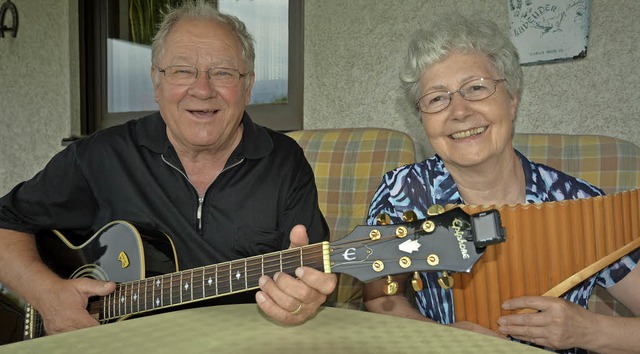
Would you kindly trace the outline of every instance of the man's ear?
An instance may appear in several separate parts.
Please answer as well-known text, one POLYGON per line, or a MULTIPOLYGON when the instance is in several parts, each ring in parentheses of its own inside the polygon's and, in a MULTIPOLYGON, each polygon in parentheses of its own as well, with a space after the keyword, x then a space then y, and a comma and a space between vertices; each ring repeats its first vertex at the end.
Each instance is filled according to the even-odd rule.
POLYGON ((154 95, 155 101, 157 104, 158 100, 158 93, 159 77, 159 73, 154 65, 151 65, 150 76, 152 83, 152 84, 154 91, 154 95))
POLYGON ((252 89, 255 83, 255 74, 256 73, 252 72, 248 74, 247 73, 246 79, 247 81, 245 91, 245 105, 249 105, 249 104, 251 100, 251 95, 252 89))

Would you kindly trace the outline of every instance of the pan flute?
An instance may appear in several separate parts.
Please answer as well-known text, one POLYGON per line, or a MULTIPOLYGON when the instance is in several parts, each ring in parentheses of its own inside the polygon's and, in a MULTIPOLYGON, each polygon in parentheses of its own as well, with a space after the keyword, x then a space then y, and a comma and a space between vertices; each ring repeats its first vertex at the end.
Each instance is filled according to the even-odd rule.
POLYGON ((640 199, 637 189, 612 195, 582 199, 521 205, 489 206, 461 206, 467 213, 471 214, 490 209, 498 209, 507 232, 507 241, 487 248, 482 256, 469 273, 457 273, 452 275, 454 280, 453 290, 456 321, 470 321, 498 331, 497 318, 513 312, 501 310, 501 304, 508 299, 528 295, 560 296, 597 272, 640 246, 640 199))

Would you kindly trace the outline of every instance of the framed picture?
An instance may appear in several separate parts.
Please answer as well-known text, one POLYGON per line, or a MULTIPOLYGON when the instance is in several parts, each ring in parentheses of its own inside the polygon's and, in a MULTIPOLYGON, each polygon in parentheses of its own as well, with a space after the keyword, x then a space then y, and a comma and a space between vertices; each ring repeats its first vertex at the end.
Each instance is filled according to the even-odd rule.
POLYGON ((519 51, 521 64, 531 64, 580 58, 586 57, 587 52, 589 25, 590 0, 508 0, 511 39, 519 51))

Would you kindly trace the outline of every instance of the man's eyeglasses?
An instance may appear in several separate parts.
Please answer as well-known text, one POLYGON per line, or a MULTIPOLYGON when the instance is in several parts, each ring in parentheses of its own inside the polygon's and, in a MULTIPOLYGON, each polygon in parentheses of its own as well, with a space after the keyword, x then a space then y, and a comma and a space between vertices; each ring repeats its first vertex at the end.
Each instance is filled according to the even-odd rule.
POLYGON ((423 96, 417 101, 416 105, 419 110, 424 113, 437 113, 447 108, 450 104, 453 94, 459 93, 461 97, 468 101, 479 101, 487 98, 491 96, 496 92, 496 88, 499 83, 506 81, 506 79, 477 78, 464 84, 457 90, 453 92, 437 91, 429 93, 423 96))
POLYGON ((164 68, 156 67, 159 72, 163 73, 168 83, 181 86, 189 86, 196 82, 198 78, 199 72, 206 72, 209 81, 216 87, 228 87, 237 85, 242 77, 243 78, 249 74, 249 72, 242 74, 237 69, 222 67, 211 67, 205 70, 199 70, 198 68, 188 65, 172 65, 164 68))

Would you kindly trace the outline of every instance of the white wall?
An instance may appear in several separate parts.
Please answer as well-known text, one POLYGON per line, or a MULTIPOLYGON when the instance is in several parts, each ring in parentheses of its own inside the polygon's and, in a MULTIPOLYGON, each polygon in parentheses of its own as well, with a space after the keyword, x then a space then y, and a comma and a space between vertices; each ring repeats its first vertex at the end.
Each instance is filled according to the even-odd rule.
MULTIPOLYGON (((16 39, 7 34, 0 41, 0 196, 16 183, 32 176, 61 148, 61 138, 69 136, 72 132, 79 132, 79 108, 77 0, 15 0, 19 18, 19 27, 16 39)), ((5 25, 9 25, 10 17, 8 13, 5 19, 5 25)))
MULTIPOLYGON (((412 0, 390 1, 368 0, 306 0, 305 5, 305 70, 304 125, 305 129, 359 126, 375 126, 399 129, 408 132, 427 146, 422 128, 399 88, 398 67, 405 52, 408 36, 429 19, 440 15, 452 9, 491 18, 508 31, 508 0, 412 0)), ((622 138, 640 145, 640 51, 640 0, 592 0, 587 58, 566 62, 524 67, 525 91, 521 102, 515 131, 576 134, 600 134, 622 138)))

